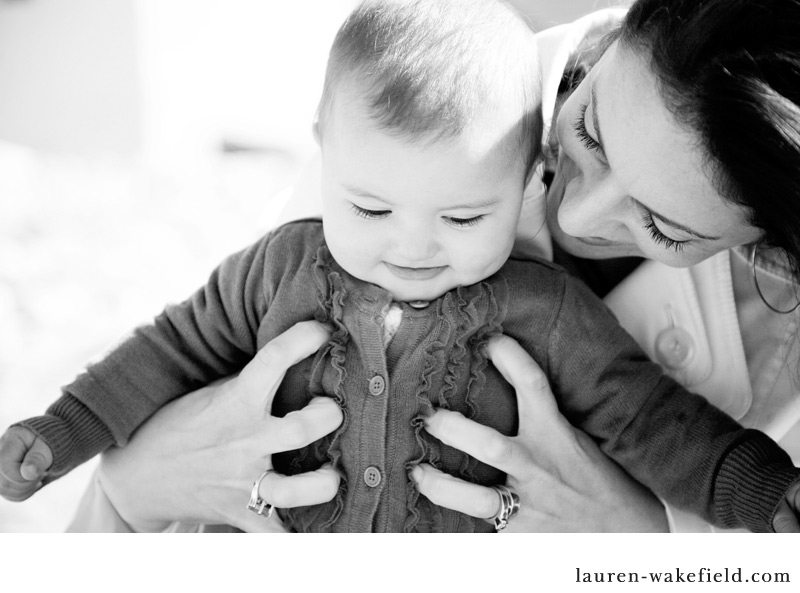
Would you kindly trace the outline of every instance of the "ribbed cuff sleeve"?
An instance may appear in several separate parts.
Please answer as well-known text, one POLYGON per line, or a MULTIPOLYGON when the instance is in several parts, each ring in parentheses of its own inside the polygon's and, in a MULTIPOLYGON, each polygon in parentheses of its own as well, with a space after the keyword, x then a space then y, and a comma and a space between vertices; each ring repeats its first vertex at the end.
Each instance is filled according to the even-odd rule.
POLYGON ((114 440, 107 426, 80 401, 71 395, 63 395, 47 411, 45 415, 31 418, 16 424, 27 428, 43 439, 50 448, 53 455, 53 463, 47 473, 50 478, 59 477, 114 444, 114 440))
POLYGON ((771 439, 760 431, 748 430, 744 432, 746 438, 733 448, 723 462, 716 481, 715 498, 718 517, 725 526, 732 527, 744 526, 754 532, 774 531, 772 522, 777 509, 790 487, 800 479, 800 469, 794 467, 788 455, 771 439))

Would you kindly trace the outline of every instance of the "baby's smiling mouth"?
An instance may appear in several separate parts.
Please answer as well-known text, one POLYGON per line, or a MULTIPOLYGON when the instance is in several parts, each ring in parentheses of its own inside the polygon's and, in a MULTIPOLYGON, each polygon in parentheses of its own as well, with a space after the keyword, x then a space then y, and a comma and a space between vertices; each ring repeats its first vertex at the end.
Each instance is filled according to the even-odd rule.
POLYGON ((388 262, 384 262, 388 269, 396 276, 404 280, 429 280, 437 276, 445 270, 447 266, 431 267, 415 267, 417 268, 398 266, 388 262))

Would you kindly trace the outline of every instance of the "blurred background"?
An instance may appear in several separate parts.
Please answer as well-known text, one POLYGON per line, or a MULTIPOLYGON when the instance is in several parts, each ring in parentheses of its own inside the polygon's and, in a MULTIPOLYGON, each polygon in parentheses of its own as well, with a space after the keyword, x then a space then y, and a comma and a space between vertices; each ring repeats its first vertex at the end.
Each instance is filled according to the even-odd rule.
MULTIPOLYGON (((40 414, 82 368, 133 326, 157 314, 166 302, 182 300, 205 281, 210 271, 224 256, 245 246, 272 226, 301 167, 316 152, 310 126, 321 90, 328 47, 354 0, 0 0, 0 413, 0 431, 15 421, 40 414)), ((22 504, 0 500, 0 532, 57 532, 66 529, 96 462, 91 462, 52 484, 22 504)), ((625 0, 512 0, 539 30, 625 0)))

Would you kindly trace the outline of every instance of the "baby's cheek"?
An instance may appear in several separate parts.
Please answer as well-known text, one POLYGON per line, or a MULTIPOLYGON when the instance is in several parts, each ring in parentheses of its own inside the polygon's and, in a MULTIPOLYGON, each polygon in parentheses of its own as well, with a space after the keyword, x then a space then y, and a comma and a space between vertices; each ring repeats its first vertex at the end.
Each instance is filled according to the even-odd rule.
POLYGON ((471 249, 461 260, 459 274, 462 278, 462 284, 468 285, 477 283, 487 278, 500 269, 507 259, 505 252, 499 252, 495 249, 490 247, 485 247, 482 249, 471 249))

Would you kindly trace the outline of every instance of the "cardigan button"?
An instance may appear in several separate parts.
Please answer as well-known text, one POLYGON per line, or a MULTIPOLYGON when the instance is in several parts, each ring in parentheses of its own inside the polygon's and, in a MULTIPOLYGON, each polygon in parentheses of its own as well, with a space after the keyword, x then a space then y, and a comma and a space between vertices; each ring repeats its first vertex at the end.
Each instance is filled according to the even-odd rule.
POLYGON ((379 469, 374 466, 370 466, 365 470, 364 475, 364 482, 368 487, 373 488, 379 485, 381 481, 382 477, 379 469))
POLYGON ((678 370, 686 367, 690 363, 694 356, 694 340, 689 332, 679 327, 671 327, 660 332, 656 338, 655 347, 655 354, 657 361, 664 367, 671 370, 678 370))
POLYGON ((375 375, 369 382, 369 390, 372 395, 376 396, 380 395, 384 392, 385 386, 385 381, 383 377, 379 375, 375 375))

